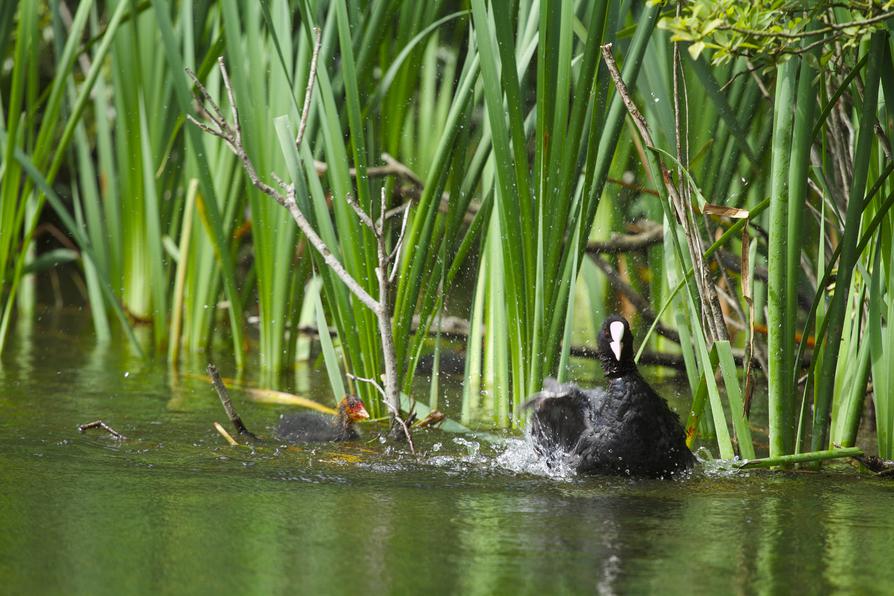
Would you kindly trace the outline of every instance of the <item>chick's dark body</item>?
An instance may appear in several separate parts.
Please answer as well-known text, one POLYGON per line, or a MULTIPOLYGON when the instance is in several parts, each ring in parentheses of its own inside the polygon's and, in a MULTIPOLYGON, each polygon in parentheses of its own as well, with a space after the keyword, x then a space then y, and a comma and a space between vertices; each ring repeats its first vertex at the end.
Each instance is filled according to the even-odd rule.
POLYGON ((354 395, 347 395, 339 402, 334 416, 326 416, 321 414, 310 412, 293 413, 281 415, 275 433, 278 439, 287 443, 303 443, 349 441, 358 439, 359 435, 354 427, 354 423, 361 420, 368 419, 369 416, 361 400, 354 395))
POLYGON ((354 440, 360 437, 353 427, 340 426, 338 421, 332 418, 321 414, 303 412, 292 414, 282 414, 276 428, 276 434, 277 438, 287 443, 300 443, 323 442, 354 440))

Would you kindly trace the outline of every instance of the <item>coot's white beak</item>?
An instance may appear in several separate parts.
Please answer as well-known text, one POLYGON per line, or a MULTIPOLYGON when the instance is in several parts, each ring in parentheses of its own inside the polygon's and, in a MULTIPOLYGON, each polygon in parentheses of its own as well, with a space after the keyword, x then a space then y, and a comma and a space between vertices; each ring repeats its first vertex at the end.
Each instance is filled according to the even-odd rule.
POLYGON ((621 360, 622 348, 622 340, 625 330, 623 321, 613 321, 610 325, 610 332, 612 339, 609 345, 614 355, 619 362, 621 360))

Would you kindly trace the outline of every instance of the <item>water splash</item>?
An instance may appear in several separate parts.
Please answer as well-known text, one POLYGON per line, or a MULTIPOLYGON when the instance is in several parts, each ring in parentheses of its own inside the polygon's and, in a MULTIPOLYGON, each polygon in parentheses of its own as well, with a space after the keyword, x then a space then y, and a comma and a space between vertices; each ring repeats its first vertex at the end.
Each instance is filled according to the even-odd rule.
POLYGON ((718 478, 725 478, 737 476, 742 477, 748 477, 749 473, 739 468, 742 461, 737 455, 731 460, 716 459, 710 451, 706 447, 702 446, 694 452, 698 463, 698 469, 704 476, 718 478))
MULTIPOLYGON (((446 454, 433 456, 428 459, 428 463, 432 465, 449 469, 458 472, 464 471, 485 466, 489 462, 488 458, 481 454, 481 446, 478 442, 460 437, 454 437, 451 442, 456 446, 461 448, 466 454, 446 454)), ((433 452, 439 452, 442 447, 441 443, 436 443, 437 448, 432 449, 433 452)))
POLYGON ((575 476, 575 471, 560 458, 555 462, 549 461, 537 454, 529 437, 515 439, 507 439, 504 444, 502 452, 497 455, 493 461, 492 467, 499 470, 517 473, 530 474, 557 479, 568 480, 575 476))
POLYGON ((454 437, 448 444, 437 443, 433 445, 426 463, 453 472, 468 472, 485 470, 500 474, 527 474, 555 479, 570 479, 575 476, 573 469, 563 463, 549 463, 535 452, 530 438, 508 438, 496 443, 484 443, 461 437, 454 437))

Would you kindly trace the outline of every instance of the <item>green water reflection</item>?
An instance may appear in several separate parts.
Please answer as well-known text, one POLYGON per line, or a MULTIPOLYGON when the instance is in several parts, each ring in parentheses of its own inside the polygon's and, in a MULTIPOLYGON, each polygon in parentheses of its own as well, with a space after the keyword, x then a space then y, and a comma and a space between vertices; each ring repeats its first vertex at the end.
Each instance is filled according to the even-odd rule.
MULTIPOLYGON (((506 471, 494 461, 498 451, 482 445, 480 457, 469 457, 467 447, 436 431, 419 437, 424 457, 395 456, 377 442, 312 450, 234 449, 224 446, 209 424, 222 418, 216 398, 201 378, 173 375, 163 366, 145 363, 120 346, 96 346, 83 316, 47 316, 29 333, 20 333, 4 356, 0 386, 0 590, 7 594, 218 593, 380 594, 727 593, 890 593, 894 586, 894 494, 891 483, 847 474, 722 476, 699 474, 680 482, 591 479, 564 481, 506 471), (101 434, 78 435, 76 424, 102 417, 132 439, 120 445, 101 434)), ((248 403, 235 391, 246 418, 262 431, 272 425, 281 408, 248 403)), ((319 385, 313 376, 284 383, 319 385)))

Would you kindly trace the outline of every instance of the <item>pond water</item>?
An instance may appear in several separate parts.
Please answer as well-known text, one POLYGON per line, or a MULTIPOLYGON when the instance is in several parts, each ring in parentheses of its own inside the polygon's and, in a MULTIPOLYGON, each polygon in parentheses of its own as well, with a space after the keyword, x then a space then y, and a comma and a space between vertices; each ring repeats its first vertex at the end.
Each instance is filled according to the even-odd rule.
MULTIPOLYGON (((228 447, 210 426, 224 417, 199 365, 178 375, 161 364, 142 361, 118 345, 96 345, 84 315, 45 314, 32 329, 20 329, 4 355, 0 385, 0 585, 7 594, 218 593, 400 593, 526 594, 581 593, 890 593, 894 586, 894 484, 844 471, 815 474, 698 472, 680 481, 651 481, 608 478, 552 478, 539 474, 520 440, 494 445, 433 430, 418 434, 419 458, 375 441, 310 449, 228 447), (77 425, 100 417, 130 438, 120 443, 101 432, 78 433, 77 425)), ((247 402, 240 391, 232 392, 244 418, 259 432, 267 432, 283 408, 247 402)))

